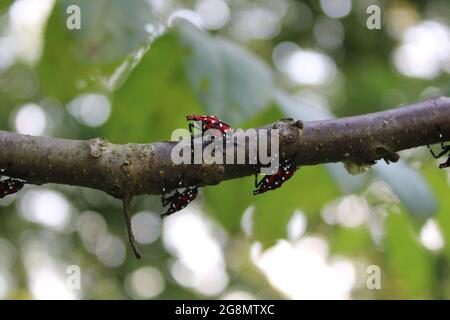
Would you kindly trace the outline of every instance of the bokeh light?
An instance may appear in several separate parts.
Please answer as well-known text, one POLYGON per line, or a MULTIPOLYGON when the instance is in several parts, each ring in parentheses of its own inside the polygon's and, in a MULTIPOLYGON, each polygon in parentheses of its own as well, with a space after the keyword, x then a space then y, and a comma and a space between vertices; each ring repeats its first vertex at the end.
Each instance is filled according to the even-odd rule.
POLYGON ((9 19, 8 34, 14 37, 14 41, 9 43, 11 46, 4 48, 7 50, 9 49, 14 58, 30 63, 34 63, 40 56, 42 48, 42 40, 41 35, 43 31, 44 25, 53 5, 54 0, 18 0, 13 2, 9 10, 9 19))
POLYGON ((311 50, 304 50, 300 49, 292 54, 288 63, 288 74, 294 81, 300 84, 313 85, 321 85, 329 82, 333 80, 336 73, 336 69, 334 61, 324 54, 311 50))
POLYGON ((256 300, 256 296, 248 292, 241 290, 233 290, 235 291, 230 291, 224 294, 221 298, 223 300, 256 300))
POLYGON ((241 41, 248 41, 254 39, 264 40, 265 39, 269 39, 277 35, 280 29, 280 21, 278 16, 274 12, 262 7, 255 7, 239 11, 234 15, 230 25, 230 32, 233 37, 241 41))
POLYGON ((203 26, 208 29, 213 30, 221 29, 223 27, 227 24, 230 18, 230 11, 228 5, 225 1, 221 0, 199 0, 196 5, 196 11, 203 20, 203 26))
POLYGON ((189 9, 178 9, 171 13, 171 14, 168 19, 168 25, 170 26, 174 26, 181 21, 185 20, 189 22, 195 26, 200 29, 203 29, 203 20, 199 13, 189 9))
POLYGON ((108 267, 117 267, 121 266, 124 262, 126 257, 126 248, 124 243, 121 238, 109 234, 102 237, 98 240, 96 247, 96 253, 97 257, 101 263, 108 267))
POLYGON ((38 136, 44 134, 47 124, 46 114, 41 107, 35 104, 31 103, 24 105, 20 107, 16 114, 15 119, 15 127, 17 131, 22 134, 26 134, 38 136))
POLYGON ((444 240, 442 234, 438 225, 434 219, 429 219, 426 223, 422 228, 420 232, 420 239, 423 245, 428 249, 432 251, 438 251, 444 247, 444 240))
POLYGON ((313 30, 314 36, 318 44, 321 48, 328 49, 337 49, 341 47, 343 43, 345 31, 343 26, 339 20, 327 18, 328 17, 320 17, 316 22, 313 30))
POLYGON ((293 241, 298 240, 305 233, 307 226, 307 219, 304 213, 299 210, 296 210, 289 221, 287 225, 287 236, 288 240, 293 241))
POLYGON ((161 273, 158 269, 151 267, 147 266, 139 269, 127 276, 126 283, 126 287, 128 291, 134 298, 139 299, 148 299, 153 298, 159 295, 164 290, 165 284, 164 279, 161 273))
POLYGON ((280 241, 274 246, 261 253, 261 248, 257 243, 253 245, 251 254, 253 262, 263 271, 270 283, 288 298, 295 299, 350 299, 350 294, 352 289, 356 283, 356 271, 354 266, 350 260, 342 257, 334 257, 330 260, 328 244, 324 239, 314 236, 309 236, 292 243, 285 241, 280 241))
POLYGON ((247 208, 244 212, 241 219, 241 228, 246 235, 252 235, 253 231, 253 223, 254 213, 255 209, 254 206, 250 206, 252 207, 247 208))
POLYGON ((332 18, 341 18, 346 16, 351 12, 352 6, 352 1, 350 0, 320 0, 320 5, 325 14, 332 18))
POLYGON ((19 204, 21 216, 27 220, 37 223, 54 230, 61 231, 65 229, 71 219, 72 209, 67 199, 62 193, 44 188, 26 191, 21 199, 19 204))
POLYGON ((91 253, 95 253, 98 242, 106 236, 108 232, 107 224, 104 218, 98 212, 88 211, 84 212, 78 216, 76 225, 77 231, 84 245, 91 253))
POLYGON ((338 223, 346 227, 353 228, 358 227, 367 222, 368 217, 370 208, 368 203, 364 197, 353 195, 348 195, 329 204, 325 206, 322 210, 322 216, 325 221, 330 224, 334 224, 338 223))
POLYGON ((212 232, 212 226, 206 223, 205 218, 201 216, 191 208, 183 209, 183 214, 174 215, 167 218, 164 225, 163 240, 164 244, 168 251, 175 255, 177 259, 172 265, 171 270, 171 274, 181 285, 192 288, 205 295, 218 295, 225 289, 228 283, 228 276, 225 269, 225 263, 223 253, 218 240, 212 232))
POLYGON ((68 108, 69 112, 79 121, 83 124, 92 127, 98 127, 103 125, 107 121, 110 116, 111 112, 111 105, 109 100, 105 95, 92 93, 90 94, 86 94, 76 97, 73 101, 69 103, 68 108))
POLYGON ((431 79, 436 77, 444 70, 448 67, 450 59, 450 28, 442 23, 435 21, 425 21, 420 24, 410 28, 404 33, 401 45, 397 48, 393 54, 393 59, 395 66, 399 72, 407 76, 427 79, 431 79))
POLYGON ((43 236, 38 234, 28 235, 28 237, 23 241, 22 250, 22 254, 28 279, 28 284, 31 295, 35 299, 46 300, 50 299, 65 300, 70 300, 79 298, 79 290, 70 290, 67 285, 66 266, 55 258, 50 255, 51 250, 48 245, 50 242, 43 236))
POLYGON ((289 61, 294 53, 298 51, 300 47, 296 44, 292 42, 287 41, 285 42, 281 42, 277 44, 273 50, 272 57, 273 62, 276 67, 281 71, 286 72, 288 72, 289 68, 289 61))
POLYGON ((143 211, 135 214, 132 219, 132 226, 136 240, 140 243, 145 244, 150 244, 154 242, 159 238, 160 234, 160 217, 153 213, 147 211, 143 211))

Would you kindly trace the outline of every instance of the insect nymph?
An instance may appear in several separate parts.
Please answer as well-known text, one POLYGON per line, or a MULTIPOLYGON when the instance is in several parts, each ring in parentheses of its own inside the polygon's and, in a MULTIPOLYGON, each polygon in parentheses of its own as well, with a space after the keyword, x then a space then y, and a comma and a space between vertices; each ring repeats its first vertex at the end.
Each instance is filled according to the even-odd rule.
MULTIPOLYGON (((224 134, 226 130, 231 129, 231 126, 229 125, 217 118, 217 116, 211 115, 202 116, 197 114, 196 114, 186 116, 187 121, 194 121, 201 122, 202 128, 201 126, 202 133, 206 133, 204 132, 211 129, 215 129, 218 130, 224 134)), ((189 123, 189 129, 192 135, 194 127, 194 126, 193 122, 189 123)))
MULTIPOLYGON (((0 198, 4 198, 5 196, 13 194, 18 192, 24 187, 25 183, 26 182, 17 179, 9 178, 4 180, 0 180, 0 198)), ((0 177, 1 179, 3 173, 6 169, 6 168, 0 170, 0 177)))
POLYGON ((163 190, 162 198, 161 198, 163 206, 165 207, 169 205, 168 209, 165 213, 161 215, 161 218, 164 218, 174 213, 183 209, 198 196, 198 187, 194 187, 187 187, 184 191, 180 192, 177 189, 174 194, 166 198, 165 191, 165 187, 163 190))
POLYGON ((276 173, 272 175, 267 175, 262 178, 258 183, 257 178, 257 174, 255 174, 255 189, 252 194, 256 195, 261 194, 278 188, 282 186, 282 184, 292 177, 295 172, 299 167, 294 164, 291 160, 287 159, 282 162, 279 167, 276 173))

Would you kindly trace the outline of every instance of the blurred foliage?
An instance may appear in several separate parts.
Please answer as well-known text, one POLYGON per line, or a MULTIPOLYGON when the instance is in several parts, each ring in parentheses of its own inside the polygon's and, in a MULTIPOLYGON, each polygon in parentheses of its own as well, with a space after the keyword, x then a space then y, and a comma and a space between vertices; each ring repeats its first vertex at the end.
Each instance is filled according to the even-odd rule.
POLYGON ((402 297, 421 298, 431 298, 433 284, 433 267, 434 259, 421 245, 418 241, 404 213, 390 213, 387 219, 387 227, 386 250, 387 260, 392 269, 392 274, 388 274, 388 279, 394 283, 398 282, 398 287, 392 288, 392 290, 398 290, 400 294, 405 295, 402 297), (411 267, 411 261, 414 261, 414 267, 411 267))
MULTIPOLYGON (((99 86, 98 81, 103 74, 110 75, 118 65, 118 58, 115 63, 110 61, 110 59, 101 60, 95 57, 99 55, 97 47, 103 50, 112 50, 103 44, 104 38, 110 39, 114 33, 114 30, 106 30, 104 35, 101 30, 92 30, 94 27, 87 27, 89 33, 84 32, 84 27, 80 30, 70 30, 65 26, 67 18, 65 12, 67 5, 58 1, 52 11, 47 23, 45 38, 46 39, 42 57, 39 62, 37 69, 43 94, 57 98, 64 102, 70 101, 76 94, 85 90, 97 89, 99 86), (90 35, 99 35, 104 37, 102 38, 85 39, 90 35)), ((92 5, 101 7, 94 11, 94 13, 104 7, 103 1, 99 1, 92 5)), ((91 14, 92 11, 82 6, 80 9, 91 14)), ((92 22, 97 21, 100 17, 92 16, 90 18, 92 22)), ((84 1, 83 5, 88 5, 92 3, 84 1)), ((121 27, 117 22, 117 28, 121 27)), ((85 22, 83 18, 82 23, 85 22)))
POLYGON ((205 109, 212 114, 220 114, 225 121, 235 123, 246 119, 267 106, 271 100, 273 87, 271 73, 268 67, 246 51, 231 42, 224 39, 212 37, 198 30, 188 23, 184 23, 178 28, 180 36, 184 45, 187 49, 186 69, 190 82, 205 109))
POLYGON ((2 1, 2 3, 0 3, 0 10, 3 10, 8 8, 11 4, 13 0, 5 0, 7 1, 2 1))
POLYGON ((402 203, 408 208, 408 210, 419 223, 425 223, 428 219, 434 215, 437 209, 436 206, 435 198, 430 188, 426 183, 421 175, 417 171, 406 165, 403 161, 400 161, 394 165, 381 167, 377 164, 374 168, 375 175, 389 184, 402 203))
POLYGON ((176 34, 168 33, 155 41, 150 52, 143 57, 138 68, 134 69, 123 86, 114 93, 112 98, 113 104, 113 112, 110 120, 103 130, 104 135, 110 137, 111 141, 125 143, 130 141, 147 142, 162 140, 169 140, 173 128, 181 128, 185 126, 185 114, 200 112, 200 107, 193 92, 189 88, 188 81, 182 67, 184 51, 177 40, 176 34))
MULTIPOLYGON (((447 95, 450 91, 448 72, 429 80, 407 77, 396 71, 392 64, 391 54, 398 42, 384 25, 382 30, 369 30, 355 0, 352 14, 340 20, 345 34, 343 45, 332 49, 318 49, 312 26, 296 29, 285 20, 281 23, 280 32, 269 39, 244 42, 234 38, 229 28, 209 32, 200 30, 189 23, 177 20, 153 41, 144 30, 150 23, 154 31, 160 27, 162 18, 150 10, 145 1, 57 1, 48 18, 43 37, 43 50, 37 62, 31 64, 19 59, 9 67, 0 70, 0 129, 15 130, 14 118, 21 105, 32 102, 44 106, 51 99, 60 120, 45 133, 79 140, 101 135, 114 143, 167 141, 175 128, 187 128, 185 114, 212 113, 234 125, 246 128, 266 124, 287 116, 305 120, 313 120, 371 112, 423 99, 427 87, 447 95), (336 83, 316 87, 296 84, 273 65, 272 50, 283 41, 295 42, 302 48, 311 48, 323 51, 337 64, 336 83), (106 123, 98 127, 91 127, 79 121, 69 111, 69 103, 81 95, 95 92, 106 96, 111 101, 111 113, 106 123), (67 30, 65 10, 68 4, 79 4, 83 13, 82 30, 67 30), (308 90, 330 102, 330 108, 317 107, 312 100, 299 97, 302 90, 308 90)), ((446 172, 438 169, 435 161, 420 149, 404 154, 406 161, 393 165, 378 164, 371 172, 358 176, 349 176, 340 165, 304 167, 282 188, 257 197, 252 196, 253 177, 224 182, 204 189, 195 205, 206 213, 203 219, 214 226, 212 232, 222 246, 229 283, 227 288, 249 292, 258 298, 285 298, 248 257, 253 244, 258 243, 270 250, 281 239, 290 238, 287 226, 296 212, 301 212, 307 220, 306 234, 326 238, 332 255, 345 256, 357 265, 379 265, 383 275, 383 290, 368 290, 364 288, 366 273, 358 274, 358 286, 354 288, 353 298, 450 298, 448 263, 450 256, 450 189, 446 172), (342 203, 350 194, 367 204, 370 216, 363 224, 352 226, 325 220, 325 209, 333 203, 342 203), (428 250, 420 241, 422 225, 434 219, 442 233, 444 244, 442 250, 428 250), (371 220, 374 209, 381 212, 382 237, 375 237, 371 220), (379 179, 387 184, 387 193, 370 191, 379 179), (243 227, 246 218, 251 220, 250 228, 243 227)), ((126 260, 117 266, 107 267, 96 251, 85 244, 74 220, 65 231, 55 231, 27 219, 22 207, 23 197, 19 196, 0 201, 0 235, 11 242, 17 250, 11 257, 11 276, 15 285, 8 298, 31 298, 32 287, 24 251, 28 239, 38 239, 52 257, 63 263, 80 265, 86 277, 81 298, 136 298, 127 286, 131 273, 145 266, 157 268, 164 278, 165 288, 156 298, 171 299, 219 297, 221 293, 205 295, 180 282, 174 274, 174 265, 182 259, 162 238, 143 246, 144 261, 135 261, 127 245, 126 260)), ((76 216, 87 211, 96 212, 106 220, 109 232, 125 241, 126 235, 119 202, 96 191, 62 186, 48 186, 66 196, 76 216)), ((428 9, 448 6, 446 2, 435 0, 426 9, 421 1, 382 2, 385 10, 397 6, 406 8, 426 17, 439 11, 428 9)), ((138 197, 133 206, 134 212, 147 210, 159 214, 162 210, 158 196, 138 197)), ((314 21, 325 16, 318 1, 285 1, 289 11, 294 12, 297 5, 307 5, 314 21)), ((0 5, 0 13, 12 3, 3 1, 0 5)), ((192 8, 193 2, 180 3, 192 8)))

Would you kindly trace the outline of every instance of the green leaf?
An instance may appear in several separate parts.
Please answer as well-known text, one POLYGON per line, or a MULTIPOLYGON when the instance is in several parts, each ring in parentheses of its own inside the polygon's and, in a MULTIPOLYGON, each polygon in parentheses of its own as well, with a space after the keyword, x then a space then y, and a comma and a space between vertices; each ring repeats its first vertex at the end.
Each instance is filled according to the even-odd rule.
POLYGON ((272 85, 271 73, 268 67, 248 52, 225 40, 203 33, 187 23, 183 23, 157 40, 121 88, 114 95, 114 107, 113 114, 105 130, 118 141, 127 141, 126 137, 145 142, 162 139, 169 139, 171 131, 177 128, 186 128, 185 114, 200 112, 199 102, 205 111, 216 114, 221 118, 234 124, 264 111, 270 104, 272 85), (146 129, 151 125, 151 130, 146 129))
POLYGON ((78 92, 101 88, 100 80, 108 78, 126 55, 139 47, 146 39, 144 24, 153 21, 149 7, 144 0, 125 2, 118 0, 103 0, 91 1, 85 0, 71 1, 65 0, 56 2, 48 21, 45 33, 45 43, 43 55, 37 67, 41 85, 44 94, 58 98, 65 102, 70 101, 78 92), (81 29, 68 30, 66 23, 70 14, 65 12, 69 5, 79 5, 81 16, 81 29))
POLYGON ((9 8, 13 1, 11 0, 4 0, 0 2, 0 13, 3 13, 4 9, 5 11, 9 8))
POLYGON ((373 247, 373 242, 369 231, 367 227, 363 226, 358 228, 348 228, 341 226, 335 226, 334 230, 330 235, 330 243, 332 252, 337 254, 350 256, 367 255, 373 247))
POLYGON ((185 65, 189 80, 204 108, 208 111, 231 123, 239 122, 250 117, 255 113, 269 106, 272 100, 273 92, 272 74, 268 66, 259 60, 256 56, 227 40, 209 35, 199 30, 187 23, 182 23, 177 29, 184 47, 189 51, 185 65))
MULTIPOLYGON (((124 1, 122 0, 62 0, 62 7, 64 9, 71 5, 76 5, 80 7, 81 15, 81 29, 74 32, 77 44, 77 56, 80 60, 88 63, 103 64, 107 64, 115 61, 123 57, 131 51, 136 49, 145 41, 148 35, 144 27, 155 20, 152 14, 150 6, 147 1, 143 0, 124 1)), ((65 17, 70 16, 67 13, 65 17)))
POLYGON ((388 278, 383 282, 389 286, 389 282, 398 282, 400 288, 405 297, 414 298, 428 298, 433 285, 433 261, 432 257, 417 240, 417 238, 405 214, 389 213, 387 220, 387 236, 385 246, 387 259, 393 274, 388 274, 388 278))
POLYGON ((184 50, 180 46, 176 33, 170 32, 157 39, 138 65, 131 73, 126 81, 113 95, 113 109, 110 119, 103 128, 104 135, 116 143, 137 142, 146 143, 161 140, 170 140, 172 131, 178 128, 183 128, 187 129, 186 114, 199 112, 200 108, 194 94, 188 82, 183 69, 184 50))
POLYGON ((373 166, 375 177, 384 181, 390 185, 394 192, 412 215, 415 220, 421 224, 436 213, 437 207, 436 199, 430 187, 422 175, 416 170, 412 168, 402 161, 400 161, 394 164, 387 165, 383 163, 379 163, 373 166))

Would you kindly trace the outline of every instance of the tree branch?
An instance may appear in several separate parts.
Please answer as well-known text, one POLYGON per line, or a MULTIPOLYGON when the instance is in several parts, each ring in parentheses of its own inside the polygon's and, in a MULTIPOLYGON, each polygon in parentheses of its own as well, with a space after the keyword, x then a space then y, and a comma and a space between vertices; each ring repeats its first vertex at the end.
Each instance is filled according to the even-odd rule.
MULTIPOLYGON (((101 138, 84 141, 28 136, 10 132, 0 131, 0 167, 7 167, 5 175, 35 184, 54 183, 87 187, 101 190, 117 198, 131 197, 142 194, 160 194, 164 185, 169 190, 177 187, 213 185, 225 180, 243 177, 254 174, 254 165, 223 164, 175 165, 171 159, 171 151, 177 142, 166 141, 147 144, 134 144, 118 145, 101 138)), ((436 126, 440 127, 445 140, 450 137, 450 98, 440 97, 386 111, 365 115, 320 121, 304 122, 303 126, 291 119, 284 119, 263 128, 280 128, 280 150, 283 158, 292 158, 297 165, 313 165, 332 162, 342 162, 360 164, 372 164, 375 160, 383 159, 394 162, 398 160, 397 151, 440 142, 439 134, 436 126)), ((197 138, 194 143, 202 143, 197 138)))
MULTIPOLYGON (((164 189, 169 190, 181 187, 214 185, 224 180, 244 177, 255 173, 255 165, 245 164, 174 164, 171 157, 172 150, 178 143, 169 141, 146 144, 135 144, 117 145, 100 138, 85 141, 29 136, 0 130, 0 168, 6 168, 3 173, 9 177, 21 179, 33 184, 55 183, 87 187, 101 190, 117 198, 122 199, 129 240, 136 258, 141 258, 132 230, 130 205, 133 196, 144 194, 160 194, 164 189)), ((370 114, 330 120, 306 122, 284 119, 263 128, 279 129, 279 150, 281 159, 291 159, 296 165, 313 165, 332 162, 361 165, 372 164, 377 160, 384 159, 387 163, 397 161, 399 157, 396 151, 441 142, 440 133, 446 141, 450 136, 450 98, 440 97, 386 111, 370 114)), ((202 151, 205 145, 200 136, 192 141, 194 148, 198 146, 202 151)), ((249 144, 235 148, 233 143, 226 146, 232 146, 235 157, 239 147, 245 149, 248 155, 249 144)))

